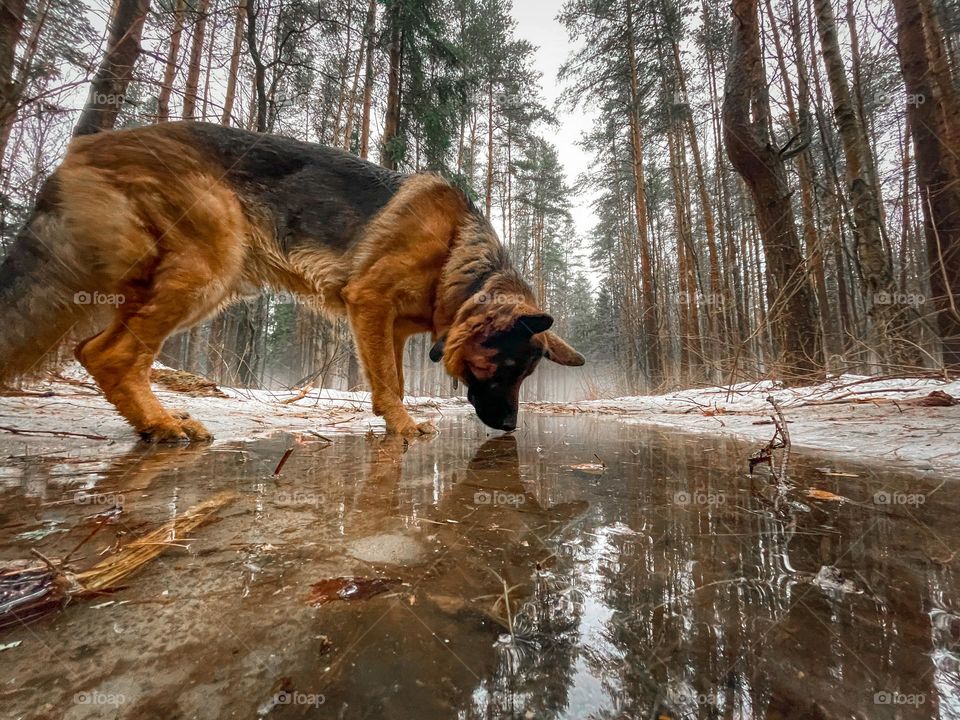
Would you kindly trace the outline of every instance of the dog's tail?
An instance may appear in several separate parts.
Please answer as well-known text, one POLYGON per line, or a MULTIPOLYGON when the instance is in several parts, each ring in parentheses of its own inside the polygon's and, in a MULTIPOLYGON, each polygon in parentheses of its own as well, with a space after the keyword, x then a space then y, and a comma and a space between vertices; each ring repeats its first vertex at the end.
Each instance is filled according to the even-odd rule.
POLYGON ((70 334, 72 329, 88 315, 89 308, 84 305, 82 271, 77 262, 76 248, 71 247, 57 203, 57 182, 55 174, 46 183, 41 191, 33 214, 20 231, 0 267, 0 385, 6 385, 39 371, 70 334))

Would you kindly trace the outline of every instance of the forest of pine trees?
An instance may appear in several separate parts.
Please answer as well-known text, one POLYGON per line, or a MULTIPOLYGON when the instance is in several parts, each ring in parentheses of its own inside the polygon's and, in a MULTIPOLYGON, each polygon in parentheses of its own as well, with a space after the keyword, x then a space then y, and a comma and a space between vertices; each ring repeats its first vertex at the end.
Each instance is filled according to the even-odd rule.
MULTIPOLYGON (((440 172, 465 190, 490 220, 562 333, 589 358, 579 373, 541 373, 525 392, 528 398, 565 399, 618 395, 700 384, 774 378, 794 383, 815 380, 826 373, 939 374, 960 369, 960 8, 956 0, 578 0, 544 4, 544 22, 559 21, 568 58, 554 78, 536 71, 536 47, 519 35, 510 0, 5 0, 0 6, 0 241, 5 250, 73 134, 182 119, 220 123, 337 146, 393 169, 440 172), (582 173, 569 174, 555 129, 574 113, 591 121, 580 142, 591 161, 582 173), (571 210, 586 201, 594 218, 579 230, 571 210), (559 103, 544 101, 547 86, 558 88, 559 103)), ((168 341, 161 360, 232 385, 255 387, 363 387, 348 328, 279 293, 266 293, 168 341)), ((458 391, 427 358, 428 337, 407 345, 408 392, 448 395, 458 391)))

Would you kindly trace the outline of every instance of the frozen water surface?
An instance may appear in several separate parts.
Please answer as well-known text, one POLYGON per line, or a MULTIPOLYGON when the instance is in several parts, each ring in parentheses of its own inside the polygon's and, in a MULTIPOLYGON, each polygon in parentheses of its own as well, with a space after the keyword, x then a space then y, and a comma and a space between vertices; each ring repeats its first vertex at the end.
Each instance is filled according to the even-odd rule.
POLYGON ((222 491, 234 494, 227 506, 105 596, 74 601, 58 614, 0 630, 0 715, 4 718, 572 718, 960 718, 960 615, 957 570, 959 485, 934 473, 910 475, 796 452, 790 462, 791 485, 779 487, 766 470, 747 475, 748 445, 604 419, 526 414, 522 429, 511 436, 488 435, 472 417, 444 421, 440 437, 410 443, 366 434, 299 441, 291 435, 199 448, 133 448, 77 439, 3 437, 0 452, 0 562, 30 558, 32 548, 55 562, 74 551, 69 564, 79 570, 222 491), (317 583, 339 589, 317 606, 317 583), (294 448, 277 479, 272 472, 289 447, 294 448))

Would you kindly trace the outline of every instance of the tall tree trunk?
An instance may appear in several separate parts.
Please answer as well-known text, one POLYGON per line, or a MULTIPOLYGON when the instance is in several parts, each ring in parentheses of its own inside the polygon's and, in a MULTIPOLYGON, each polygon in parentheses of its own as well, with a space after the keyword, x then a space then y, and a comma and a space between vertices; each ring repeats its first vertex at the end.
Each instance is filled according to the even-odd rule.
MULTIPOLYGON (((938 92, 937 99, 942 108, 948 140, 948 146, 956 152, 960 152, 960 90, 958 90, 958 81, 953 74, 960 71, 960 67, 955 67, 952 74, 946 52, 943 34, 936 10, 929 0, 918 0, 924 19, 924 28, 928 51, 929 65, 934 81, 935 88, 938 92)), ((960 158, 953 154, 954 164, 960 162, 960 158)))
POLYGON ((708 255, 710 286, 709 293, 704 292, 708 321, 708 333, 711 351, 706 356, 713 361, 715 367, 720 367, 722 360, 719 339, 723 332, 724 309, 727 302, 722 281, 716 234, 716 223, 707 185, 701 154, 700 146, 692 110, 687 101, 687 90, 685 73, 681 60, 679 44, 675 38, 671 38, 677 81, 684 105, 683 113, 697 180, 697 190, 702 210, 708 255))
POLYGON ((26 0, 6 0, 0 3, 0 163, 2 161, 22 93, 22 88, 14 79, 14 71, 16 59, 16 52, 22 33, 26 0))
MULTIPOLYGON (((634 229, 628 221, 630 210, 626 205, 621 173, 616 165, 619 155, 617 141, 620 128, 611 118, 607 132, 610 138, 610 156, 613 166, 612 173, 613 191, 617 204, 617 210, 615 214, 617 225, 618 250, 610 259, 612 268, 616 263, 622 270, 624 288, 620 294, 621 298, 620 318, 622 335, 628 339, 625 355, 626 362, 627 390, 633 393, 639 386, 639 372, 641 368, 649 384, 650 369, 646 360, 641 358, 639 348, 643 343, 638 341, 644 332, 641 326, 637 300, 640 292, 638 275, 636 271, 635 242, 633 236, 634 229)), ((608 270, 610 275, 615 275, 615 271, 608 270)))
POLYGON ((333 138, 332 145, 342 145, 341 132, 341 123, 344 113, 344 107, 347 101, 347 85, 346 80, 351 50, 352 23, 353 3, 349 1, 344 23, 346 31, 344 51, 338 67, 340 78, 340 89, 338 93, 337 109, 334 118, 333 138))
POLYGON ((132 77, 134 66, 141 52, 140 42, 145 19, 150 7, 150 0, 118 0, 110 26, 108 45, 105 55, 92 82, 88 98, 73 132, 74 136, 86 135, 113 128, 122 105, 124 96, 132 77))
POLYGON ((239 66, 244 30, 245 16, 247 0, 240 0, 237 9, 237 14, 235 20, 233 42, 223 110, 220 124, 229 125, 231 121, 231 117, 235 100, 239 66))
MULTIPOLYGON (((797 166, 800 183, 803 226, 803 235, 816 298, 825 358, 829 363, 829 358, 841 352, 834 314, 831 309, 830 296, 827 290, 825 264, 826 248, 816 215, 817 208, 815 187, 816 183, 815 169, 807 152, 797 155, 797 166)), ((790 9, 790 26, 798 78, 798 110, 791 110, 792 123, 801 137, 810 133, 810 83, 804 46, 799 1, 791 0, 790 9)), ((781 65, 784 82, 789 86, 789 73, 781 65)), ((766 7, 771 10, 769 0, 766 7)), ((791 100, 788 107, 794 106, 791 100)), ((788 92, 788 101, 792 95, 788 92)), ((786 56, 781 52, 781 58, 786 56)))
POLYGON ((258 0, 247 0, 247 9, 246 14, 247 26, 246 30, 248 50, 254 65, 254 88, 256 99, 253 105, 255 109, 255 127, 258 132, 266 132, 268 124, 267 118, 268 108, 268 99, 266 87, 266 66, 263 60, 257 35, 258 5, 258 0))
POLYGON ((343 141, 343 149, 349 150, 352 143, 356 112, 357 92, 361 70, 363 66, 366 51, 367 37, 371 31, 371 27, 375 17, 376 0, 371 0, 363 29, 358 46, 358 53, 354 71, 351 89, 349 95, 349 101, 343 141))
POLYGON ((168 121, 170 114, 169 106, 178 62, 183 26, 183 22, 186 5, 186 0, 177 0, 174 9, 174 25, 170 40, 160 92, 158 96, 157 122, 168 121))
POLYGON ((653 267, 648 226, 649 222, 646 199, 646 184, 643 161, 643 137, 640 120, 640 92, 631 0, 626 1, 627 32, 626 40, 630 74, 629 83, 630 101, 629 116, 634 184, 634 197, 641 269, 643 326, 647 348, 647 365, 649 369, 651 387, 656 388, 663 379, 663 366, 659 333, 660 323, 659 313, 654 297, 653 267))
POLYGON ((491 216, 492 204, 492 193, 494 173, 494 143, 493 80, 488 78, 487 97, 487 167, 485 185, 485 217, 489 220, 491 216))
POLYGON ((365 37, 366 43, 364 84, 360 144, 360 157, 366 159, 369 153, 370 122, 371 118, 372 95, 374 83, 374 44, 376 33, 376 0, 370 0, 365 27, 365 37))
POLYGON ((668 146, 676 228, 676 244, 678 279, 678 296, 680 356, 680 377, 683 382, 689 384, 693 376, 692 369, 699 359, 694 349, 694 337, 696 332, 694 316, 699 300, 695 282, 691 282, 694 271, 692 265, 695 261, 688 250, 689 229, 684 204, 685 189, 681 184, 678 152, 674 127, 667 131, 668 146))
POLYGON ((931 16, 924 17, 918 0, 895 0, 899 58, 908 96, 912 98, 909 109, 917 171, 917 182, 921 193, 931 290, 943 352, 944 366, 960 371, 960 176, 954 154, 957 149, 950 146, 950 138, 956 136, 952 129, 960 119, 949 116, 942 102, 940 90, 934 87, 934 79, 926 37, 926 24, 937 20, 931 16))
POLYGON ((183 118, 190 120, 195 119, 198 96, 199 82, 207 19, 207 11, 209 4, 209 0, 199 0, 196 10, 198 17, 194 27, 185 90, 183 108, 183 118))
POLYGON ((401 62, 402 54, 401 49, 402 37, 400 25, 400 17, 401 5, 400 0, 393 0, 389 10, 390 16, 390 30, 388 89, 387 105, 380 156, 380 165, 393 170, 397 170, 397 159, 395 154, 394 141, 399 130, 400 108, 401 62))
MULTIPOLYGON (((814 185, 813 170, 806 151, 795 156, 800 184, 802 231, 813 287, 817 300, 818 316, 825 355, 828 359, 835 351, 833 324, 827 291, 821 242, 814 211, 814 185)), ((798 82, 797 97, 798 107, 794 100, 794 90, 787 64, 787 56, 781 42, 777 19, 774 15, 771 0, 764 0, 773 39, 791 125, 801 142, 809 142, 810 132, 809 99, 809 85, 802 41, 798 2, 792 0, 790 8, 791 14, 790 27, 793 41, 798 82)))
POLYGON ((757 0, 733 0, 733 41, 728 64, 723 106, 725 144, 731 163, 750 188, 764 251, 770 286, 768 317, 778 343, 778 370, 787 381, 805 382, 820 376, 821 370, 816 328, 803 259, 793 217, 790 195, 781 152, 772 145, 769 100, 761 53, 757 0))
POLYGON ((213 6, 209 13, 212 26, 207 34, 208 38, 207 42, 205 66, 204 67, 204 82, 202 98, 202 105, 200 113, 200 119, 206 121, 208 114, 208 109, 210 102, 210 90, 212 75, 214 50, 219 30, 219 0, 213 0, 213 6))
POLYGON ((865 290, 874 349, 884 363, 914 367, 922 364, 913 320, 915 315, 912 307, 895 301, 898 295, 882 236, 880 204, 870 170, 870 154, 867 137, 850 95, 836 31, 836 24, 831 0, 815 0, 817 24, 836 121, 844 152, 849 195, 853 213, 853 234, 865 290))

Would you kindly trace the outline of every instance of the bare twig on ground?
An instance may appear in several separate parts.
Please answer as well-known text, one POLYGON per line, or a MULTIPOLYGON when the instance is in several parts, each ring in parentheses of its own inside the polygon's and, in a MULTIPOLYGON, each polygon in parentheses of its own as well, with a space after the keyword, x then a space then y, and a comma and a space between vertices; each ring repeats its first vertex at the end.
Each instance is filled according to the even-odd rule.
POLYGON ((278 463, 273 473, 273 477, 278 477, 283 468, 294 449, 294 447, 289 447, 285 452, 278 463))
POLYGON ((45 435, 59 437, 76 437, 94 440, 110 440, 111 438, 102 435, 92 434, 78 433, 62 431, 34 430, 4 426, 0 426, 0 431, 8 432, 17 435, 45 435))
POLYGON ((280 401, 280 404, 288 405, 293 404, 306 397, 313 389, 313 385, 307 385, 300 390, 296 396, 289 398, 280 401))
POLYGON ((774 436, 767 443, 752 454, 748 461, 751 475, 756 465, 761 464, 766 464, 770 467, 772 475, 779 481, 785 481, 787 476, 787 467, 791 445, 787 421, 778 402, 771 395, 765 399, 773 406, 776 416, 770 416, 775 428, 774 436), (779 469, 774 468, 773 462, 775 450, 784 450, 779 469))

